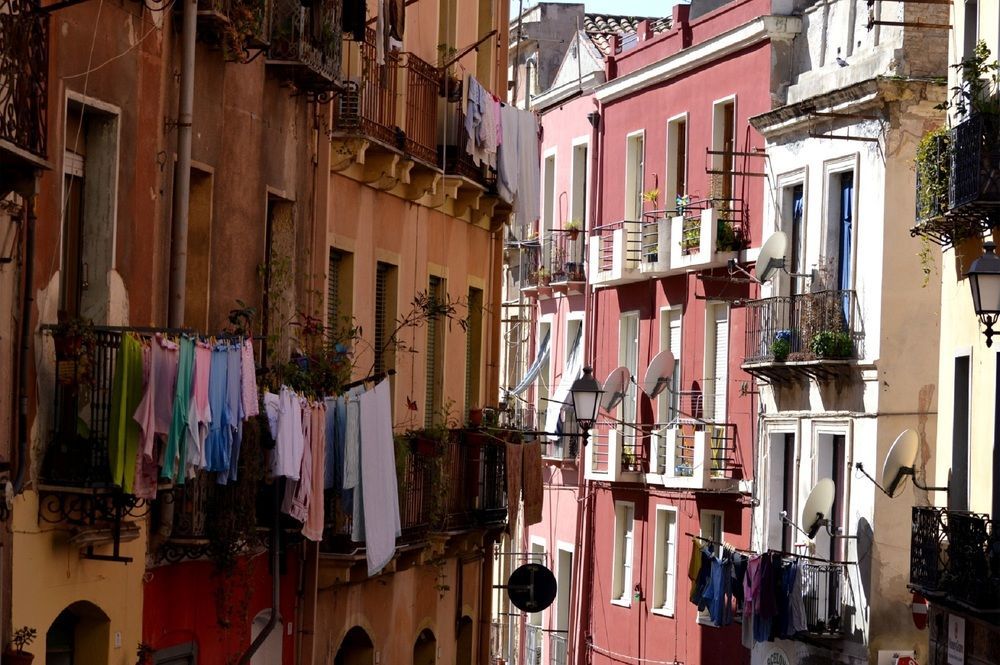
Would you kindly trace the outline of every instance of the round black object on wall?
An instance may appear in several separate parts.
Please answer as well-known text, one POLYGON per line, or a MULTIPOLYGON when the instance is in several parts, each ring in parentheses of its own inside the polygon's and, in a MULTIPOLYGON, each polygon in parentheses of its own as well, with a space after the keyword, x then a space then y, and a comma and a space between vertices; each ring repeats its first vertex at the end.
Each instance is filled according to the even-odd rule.
POLYGON ((526 612, 539 612, 550 606, 556 597, 557 589, 556 579, 552 572, 543 565, 536 563, 531 563, 520 566, 510 576, 507 589, 510 600, 519 609, 526 612))

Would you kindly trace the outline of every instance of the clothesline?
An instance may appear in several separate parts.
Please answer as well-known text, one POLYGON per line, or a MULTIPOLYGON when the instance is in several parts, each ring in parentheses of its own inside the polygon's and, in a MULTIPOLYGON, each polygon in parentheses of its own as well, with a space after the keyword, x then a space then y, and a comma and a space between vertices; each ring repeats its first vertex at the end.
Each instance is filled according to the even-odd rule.
POLYGON ((745 554, 754 555, 757 553, 755 551, 737 548, 727 543, 717 541, 694 534, 689 532, 685 532, 685 535, 694 539, 717 546, 721 548, 725 548, 745 554))

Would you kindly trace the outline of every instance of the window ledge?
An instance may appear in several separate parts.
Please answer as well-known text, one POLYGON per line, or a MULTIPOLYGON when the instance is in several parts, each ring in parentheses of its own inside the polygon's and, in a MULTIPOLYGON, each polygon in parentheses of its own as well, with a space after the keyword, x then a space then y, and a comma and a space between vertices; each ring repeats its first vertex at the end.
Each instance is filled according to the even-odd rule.
POLYGON ((709 616, 703 616, 699 615, 697 618, 697 624, 710 627, 719 627, 711 619, 709 616))
POLYGON ((652 614, 664 617, 674 618, 675 613, 674 609, 656 608, 651 609, 652 614))
POLYGON ((611 604, 623 607, 631 607, 631 600, 627 598, 621 598, 619 599, 611 599, 611 604))

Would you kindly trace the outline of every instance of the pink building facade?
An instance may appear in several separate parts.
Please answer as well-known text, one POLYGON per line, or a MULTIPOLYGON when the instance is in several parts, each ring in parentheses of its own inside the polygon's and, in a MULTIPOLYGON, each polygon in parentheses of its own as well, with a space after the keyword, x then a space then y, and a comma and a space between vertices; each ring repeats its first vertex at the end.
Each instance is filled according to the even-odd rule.
POLYGON ((607 82, 596 89, 597 133, 591 219, 588 225, 588 326, 584 358, 604 384, 609 405, 580 460, 586 482, 579 521, 585 546, 579 550, 583 619, 575 643, 582 663, 624 662, 749 663, 750 653, 741 646, 740 624, 717 625, 690 601, 689 560, 702 542, 750 549, 757 402, 751 377, 741 370, 746 324, 742 301, 756 296, 758 286, 732 265, 750 270, 760 248, 766 163, 762 140, 747 119, 769 109, 778 92, 774 74, 789 51, 798 19, 779 15, 771 0, 739 0, 675 7, 671 29, 657 35, 640 23, 637 47, 607 59, 607 82), (615 374, 622 376, 620 401, 611 399, 615 374), (668 376, 668 389, 655 396, 656 380, 668 376))

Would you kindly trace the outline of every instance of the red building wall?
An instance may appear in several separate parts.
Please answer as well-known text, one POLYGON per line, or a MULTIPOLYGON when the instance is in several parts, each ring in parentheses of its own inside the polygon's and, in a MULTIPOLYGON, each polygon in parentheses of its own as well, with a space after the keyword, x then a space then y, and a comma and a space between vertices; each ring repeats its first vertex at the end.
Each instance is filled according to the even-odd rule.
MULTIPOLYGON (((156 650, 191 642, 197 643, 198 663, 234 664, 250 644, 253 620, 258 613, 271 607, 271 576, 268 556, 265 552, 249 559, 244 556, 231 570, 219 571, 215 563, 210 561, 192 561, 150 568, 146 576, 143 606, 143 642, 156 650)), ((288 665, 294 663, 296 636, 298 632, 296 595, 299 584, 300 561, 297 548, 289 548, 283 560, 284 570, 280 580, 281 624, 274 629, 282 635, 282 663, 288 665)))

